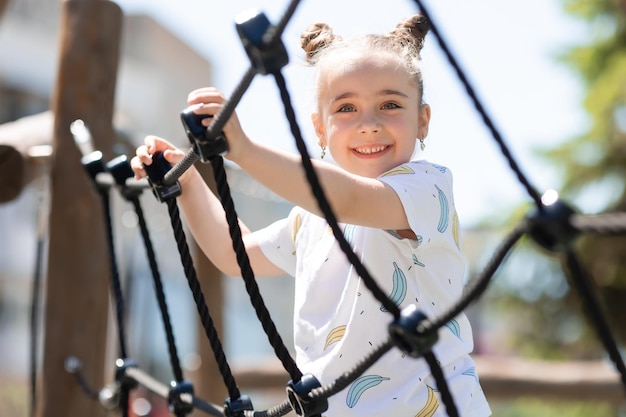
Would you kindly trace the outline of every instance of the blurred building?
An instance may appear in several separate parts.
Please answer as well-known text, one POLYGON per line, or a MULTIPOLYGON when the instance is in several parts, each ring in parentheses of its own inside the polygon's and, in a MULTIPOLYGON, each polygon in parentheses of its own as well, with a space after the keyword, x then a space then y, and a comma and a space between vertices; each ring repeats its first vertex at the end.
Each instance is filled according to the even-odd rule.
MULTIPOLYGON (((212 83, 212 70, 210 62, 147 15, 126 15, 124 21, 117 82, 114 126, 136 146, 147 133, 163 136, 184 147, 188 144, 178 115, 186 106, 186 96, 192 89, 212 83)), ((0 124, 21 120, 39 124, 37 131, 52 134, 52 116, 49 110, 57 72, 60 31, 60 0, 12 0, 0 21, 0 124)), ((0 205, 0 310, 0 380, 5 376, 28 377, 29 314, 36 255, 38 210, 45 209, 45 187, 33 183, 14 200, 0 205)), ((131 298, 127 300, 130 319, 131 342, 151 361, 167 364, 165 340, 152 286, 152 280, 131 205, 118 198, 113 201, 121 271, 131 298)), ((195 311, 183 273, 165 208, 148 191, 142 198, 165 286, 181 355, 191 364, 196 346, 195 311)), ((237 358, 255 360, 264 355, 273 355, 239 280, 228 279, 225 286, 228 299, 225 316, 233 323, 226 323, 225 347, 237 358)), ((227 165, 232 194, 240 216, 252 227, 258 227, 286 214, 289 206, 234 167, 227 165)), ((285 329, 287 342, 291 341, 291 296, 287 295, 290 283, 280 279, 259 283, 280 329, 285 329)), ((51 137, 41 139, 49 143, 51 137)))

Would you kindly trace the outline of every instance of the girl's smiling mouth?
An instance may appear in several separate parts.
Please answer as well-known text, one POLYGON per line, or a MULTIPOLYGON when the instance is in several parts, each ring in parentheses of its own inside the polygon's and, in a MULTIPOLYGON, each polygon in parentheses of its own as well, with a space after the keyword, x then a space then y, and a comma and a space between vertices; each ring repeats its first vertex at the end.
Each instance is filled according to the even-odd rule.
POLYGON ((360 147, 352 148, 353 152, 357 154, 362 156, 366 156, 378 154, 384 152, 390 148, 391 148, 391 145, 380 145, 376 146, 360 147))

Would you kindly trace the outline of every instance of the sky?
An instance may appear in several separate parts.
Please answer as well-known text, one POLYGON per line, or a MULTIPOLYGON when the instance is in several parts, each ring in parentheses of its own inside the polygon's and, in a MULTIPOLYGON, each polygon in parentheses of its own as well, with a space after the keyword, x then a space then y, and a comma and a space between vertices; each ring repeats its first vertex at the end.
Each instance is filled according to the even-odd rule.
MULTIPOLYGON (((461 66, 481 102, 530 183, 540 192, 559 187, 560 181, 553 168, 536 156, 536 148, 550 148, 585 131, 588 122, 581 106, 583 92, 575 74, 558 61, 558 56, 573 46, 585 43, 585 25, 564 14, 562 0, 530 0, 523 2, 506 2, 499 0, 432 0, 423 2, 444 40, 461 66)), ((517 205, 530 200, 509 166, 431 33, 427 38, 421 56, 425 87, 424 97, 433 110, 425 151, 415 156, 449 167, 454 175, 455 202, 463 226, 470 227, 486 219, 502 216, 517 205)), ((144 13, 150 15, 212 62, 215 72, 212 81, 207 75, 207 85, 214 85, 228 96, 235 88, 250 64, 235 28, 235 16, 251 8, 265 13, 273 24, 278 22, 288 4, 287 0, 242 0, 223 2, 204 0, 116 0, 125 13, 144 13)), ((299 35, 310 22, 323 21, 344 37, 368 32, 383 33, 389 31, 401 20, 418 11, 417 4, 407 0, 302 0, 282 37, 290 56, 290 62, 283 70, 302 132, 312 157, 320 157, 310 119, 313 102, 311 70, 305 66, 299 43, 299 35)), ((236 109, 244 128, 251 137, 282 150, 296 150, 273 77, 258 75, 236 109)))

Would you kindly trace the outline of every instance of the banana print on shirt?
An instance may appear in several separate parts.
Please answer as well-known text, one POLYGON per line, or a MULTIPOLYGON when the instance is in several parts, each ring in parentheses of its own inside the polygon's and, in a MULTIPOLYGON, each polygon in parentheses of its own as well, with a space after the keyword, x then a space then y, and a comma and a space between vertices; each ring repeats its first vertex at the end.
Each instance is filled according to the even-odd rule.
POLYGON ((460 330, 460 326, 457 320, 456 319, 452 319, 447 323, 445 324, 445 328, 446 326, 457 338, 461 339, 460 330))
POLYGON ((382 174, 381 177, 388 176, 403 174, 413 174, 416 172, 413 169, 408 166, 404 165, 396 168, 394 168, 382 174))
POLYGON ((390 380, 390 378, 377 375, 366 375, 358 378, 353 382, 348 391, 346 398, 346 405, 350 408, 355 407, 360 399, 364 392, 382 383, 383 381, 390 380))
POLYGON ((439 400, 435 393, 437 390, 430 386, 427 386, 428 390, 428 396, 427 401, 425 405, 414 417, 432 417, 435 413, 439 406, 439 400))
MULTIPOLYGON (((393 262, 394 272, 393 271, 392 281, 393 285, 392 290, 388 297, 395 304, 399 306, 404 300, 406 296, 407 292, 407 280, 405 275, 403 271, 398 266, 395 262, 393 262)), ((381 304, 380 310, 387 313, 387 309, 381 304)))
MULTIPOLYGON (((297 235, 299 231, 301 226, 302 218, 300 214, 297 214, 294 219, 293 223, 292 224, 292 241, 295 248, 296 243, 297 235)), ((296 252, 294 248, 292 255, 296 256, 296 252)))
POLYGON ((456 245, 460 250, 459 224, 459 219, 457 211, 455 210, 453 214, 453 218, 452 231, 453 237, 456 245))
POLYGON ((435 184, 435 188, 437 189, 440 206, 440 217, 437 229, 440 233, 444 233, 448 226, 449 222, 449 214, 448 199, 444 192, 435 184))
POLYGON ((329 332, 326 338, 324 349, 325 351, 331 345, 338 342, 344 337, 346 330, 347 326, 346 325, 342 325, 336 327, 329 332))

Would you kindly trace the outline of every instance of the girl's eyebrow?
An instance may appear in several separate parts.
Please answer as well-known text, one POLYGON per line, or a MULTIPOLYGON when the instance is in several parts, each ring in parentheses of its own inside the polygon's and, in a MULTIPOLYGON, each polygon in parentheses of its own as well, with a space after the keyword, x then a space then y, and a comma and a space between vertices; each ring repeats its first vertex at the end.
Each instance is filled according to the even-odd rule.
POLYGON ((387 89, 379 91, 377 95, 381 96, 396 95, 404 98, 408 98, 410 97, 406 94, 400 91, 391 89, 387 89))
MULTIPOLYGON (((392 95, 399 96, 404 98, 408 98, 409 96, 401 91, 390 89, 384 89, 375 94, 378 96, 387 96, 392 95)), ((333 102, 339 101, 341 100, 355 97, 357 94, 353 92, 345 92, 334 97, 329 101, 333 102)))

